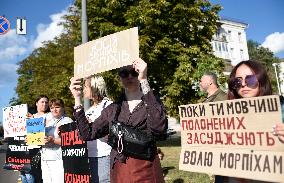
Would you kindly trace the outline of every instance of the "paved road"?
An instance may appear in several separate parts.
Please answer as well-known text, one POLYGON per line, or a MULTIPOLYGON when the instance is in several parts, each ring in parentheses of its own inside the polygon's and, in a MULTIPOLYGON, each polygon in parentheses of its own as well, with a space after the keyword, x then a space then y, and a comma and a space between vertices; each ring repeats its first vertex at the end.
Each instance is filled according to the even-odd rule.
POLYGON ((4 164, 6 155, 7 144, 3 144, 5 145, 0 145, 0 183, 18 183, 19 176, 19 172, 18 171, 6 170, 2 168, 4 164))

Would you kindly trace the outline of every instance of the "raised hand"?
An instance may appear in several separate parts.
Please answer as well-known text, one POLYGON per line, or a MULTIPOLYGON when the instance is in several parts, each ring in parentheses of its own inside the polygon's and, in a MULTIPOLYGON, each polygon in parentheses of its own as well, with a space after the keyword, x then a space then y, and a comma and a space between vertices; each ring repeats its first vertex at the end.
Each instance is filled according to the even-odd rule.
POLYGON ((132 66, 133 64, 133 69, 134 67, 135 71, 139 73, 138 78, 139 82, 140 81, 144 79, 147 79, 147 63, 143 60, 141 58, 137 58, 139 59, 134 60, 132 66))
POLYGON ((283 143, 284 143, 284 123, 278 123, 280 124, 276 124, 273 128, 273 135, 274 135, 278 136, 279 140, 283 143))
POLYGON ((71 83, 70 84, 69 88, 74 98, 79 97, 81 97, 82 93, 81 79, 79 78, 72 77, 70 80, 71 83))

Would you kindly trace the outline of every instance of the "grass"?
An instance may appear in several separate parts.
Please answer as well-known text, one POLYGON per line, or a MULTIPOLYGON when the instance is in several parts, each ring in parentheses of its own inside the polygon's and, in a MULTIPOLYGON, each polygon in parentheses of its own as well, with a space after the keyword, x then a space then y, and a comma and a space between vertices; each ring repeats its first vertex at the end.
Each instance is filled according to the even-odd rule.
POLYGON ((166 183, 208 183, 213 182, 207 174, 203 174, 179 170, 179 159, 181 147, 181 141, 180 136, 175 136, 169 138, 165 141, 158 142, 157 144, 164 154, 164 158, 161 162, 162 167, 165 175, 165 179, 166 183))

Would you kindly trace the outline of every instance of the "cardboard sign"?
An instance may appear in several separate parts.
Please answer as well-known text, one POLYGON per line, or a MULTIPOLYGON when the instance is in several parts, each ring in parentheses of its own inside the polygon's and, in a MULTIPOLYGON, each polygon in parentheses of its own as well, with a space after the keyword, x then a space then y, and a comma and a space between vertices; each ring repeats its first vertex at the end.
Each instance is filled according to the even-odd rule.
POLYGON ((45 133, 44 118, 42 117, 40 118, 35 118, 27 119, 26 125, 27 131, 27 144, 30 145, 45 145, 44 141, 45 133))
POLYGON ((279 182, 284 180, 284 143, 280 142, 279 139, 271 134, 272 126, 282 121, 281 114, 281 109, 279 96, 266 96, 260 97, 222 101, 216 102, 185 105, 179 107, 180 115, 182 148, 180 158, 180 169, 182 170, 220 175, 275 182, 279 182))
POLYGON ((99 73, 117 68, 128 65, 132 64, 135 59, 139 57, 139 51, 138 28, 136 27, 130 29, 109 35, 87 43, 81 45, 74 48, 74 76, 81 78, 87 77, 94 74, 99 73))
POLYGON ((16 170, 29 172, 31 169, 29 152, 28 147, 25 143, 24 137, 14 137, 9 137, 8 140, 8 148, 7 148, 5 164, 4 164, 3 168, 9 170, 16 170))
POLYGON ((12 106, 3 108, 3 122, 4 134, 4 138, 9 137, 23 136, 26 135, 26 117, 28 112, 27 108, 27 104, 22 104, 20 105, 12 106))
POLYGON ((70 123, 60 126, 61 138, 62 157, 63 161, 64 169, 64 182, 67 183, 71 183, 75 182, 82 183, 89 183, 90 181, 90 172, 88 160, 88 155, 87 146, 86 142, 81 140, 78 133, 77 126, 75 122, 71 123, 70 123))

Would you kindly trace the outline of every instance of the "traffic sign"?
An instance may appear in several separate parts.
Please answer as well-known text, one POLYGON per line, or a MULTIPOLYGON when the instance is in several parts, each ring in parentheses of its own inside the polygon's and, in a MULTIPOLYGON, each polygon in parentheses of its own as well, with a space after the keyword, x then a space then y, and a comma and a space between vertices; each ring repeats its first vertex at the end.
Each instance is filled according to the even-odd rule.
POLYGON ((5 17, 1 16, 0 17, 0 35, 5 34, 10 30, 10 23, 5 17))
POLYGON ((25 35, 26 33, 26 19, 18 18, 17 19, 17 26, 16 33, 20 35, 25 35))

